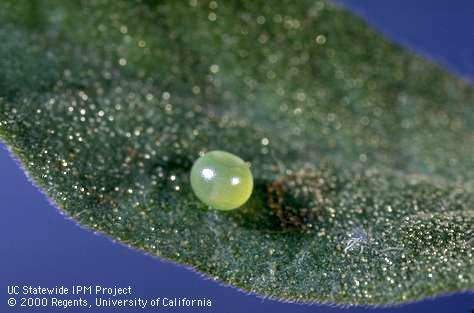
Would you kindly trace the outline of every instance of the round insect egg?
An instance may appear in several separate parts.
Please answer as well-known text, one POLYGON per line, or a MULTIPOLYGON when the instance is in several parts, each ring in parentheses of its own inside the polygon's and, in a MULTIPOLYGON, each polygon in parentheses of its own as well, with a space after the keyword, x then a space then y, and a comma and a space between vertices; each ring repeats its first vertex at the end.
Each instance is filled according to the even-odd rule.
POLYGON ((245 203, 249 198, 253 189, 253 178, 248 164, 238 157, 233 154, 223 151, 210 151, 196 160, 192 168, 190 176, 191 186, 196 196, 204 203, 215 209, 222 210, 231 210, 239 207, 245 203))

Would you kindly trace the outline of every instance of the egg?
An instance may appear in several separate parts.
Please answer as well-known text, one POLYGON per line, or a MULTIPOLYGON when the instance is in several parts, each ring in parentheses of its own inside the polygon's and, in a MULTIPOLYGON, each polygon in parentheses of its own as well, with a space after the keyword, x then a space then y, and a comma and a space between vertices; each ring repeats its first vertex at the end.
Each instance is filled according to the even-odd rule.
POLYGON ((195 161, 191 170, 190 179, 192 189, 196 196, 204 203, 217 210, 230 210, 235 209, 241 206, 250 198, 253 188, 253 178, 249 164, 237 156, 228 152, 222 151, 211 151, 202 156, 195 161))

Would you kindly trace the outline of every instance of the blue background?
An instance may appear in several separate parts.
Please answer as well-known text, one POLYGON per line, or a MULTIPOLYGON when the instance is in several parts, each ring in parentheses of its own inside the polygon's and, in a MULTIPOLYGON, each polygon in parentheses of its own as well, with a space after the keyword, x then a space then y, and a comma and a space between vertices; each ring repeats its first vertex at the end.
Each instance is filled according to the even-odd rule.
MULTIPOLYGON (((322 305, 304 305, 276 302, 245 294, 232 288, 223 286, 185 268, 161 261, 115 243, 105 237, 83 229, 59 213, 39 190, 31 184, 5 148, 0 143, 0 207, 2 214, 0 221, 0 312, 61 312, 61 309, 48 308, 23 310, 7 307, 7 285, 18 284, 51 286, 62 285, 69 287, 75 284, 115 286, 132 286, 134 296, 144 298, 165 297, 210 298, 214 302, 211 308, 174 308, 167 310, 146 309, 139 312, 310 312, 385 313, 392 312, 469 313, 474 310, 474 294, 465 293, 439 297, 393 308, 370 308, 354 307, 347 309, 322 305)), ((391 1, 369 0, 345 0, 340 2, 362 17, 387 37, 441 64, 464 78, 474 81, 474 2, 467 0, 461 1, 403 0, 391 1)), ((131 308, 113 309, 90 309, 86 312, 136 312, 140 310, 131 308)), ((71 308, 65 312, 84 312, 84 310, 71 308)))

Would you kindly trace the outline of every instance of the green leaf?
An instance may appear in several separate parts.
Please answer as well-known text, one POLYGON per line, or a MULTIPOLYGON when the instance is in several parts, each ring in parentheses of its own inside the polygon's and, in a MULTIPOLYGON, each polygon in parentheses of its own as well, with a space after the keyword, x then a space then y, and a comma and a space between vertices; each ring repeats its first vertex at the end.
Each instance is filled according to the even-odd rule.
POLYGON ((267 297, 285 300, 347 304, 389 304, 410 301, 441 293, 474 288, 474 188, 474 89, 433 65, 385 41, 362 22, 330 2, 318 1, 147 1, 8 1, 0 2, 0 135, 34 180, 59 207, 80 224, 142 251, 184 264, 225 283, 267 297), (189 182, 190 167, 200 153, 211 150, 226 150, 251 163, 256 185, 251 199, 242 209, 226 212, 209 209, 193 195, 189 182))

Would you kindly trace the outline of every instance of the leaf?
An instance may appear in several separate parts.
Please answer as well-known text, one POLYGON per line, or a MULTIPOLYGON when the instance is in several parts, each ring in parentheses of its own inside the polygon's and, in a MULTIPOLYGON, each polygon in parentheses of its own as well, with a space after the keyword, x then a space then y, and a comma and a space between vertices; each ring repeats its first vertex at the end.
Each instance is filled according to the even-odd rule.
POLYGON ((441 69, 383 40, 363 23, 328 1, 228 1, 224 3, 201 1, 50 1, 1 1, 0 6, 0 135, 34 180, 59 207, 80 224, 140 250, 190 266, 214 279, 263 296, 284 300, 346 304, 392 304, 474 287, 473 181, 474 177, 474 89, 441 69), (232 152, 251 163, 256 185, 252 198, 243 208, 228 213, 209 209, 191 193, 188 177, 191 165, 201 152, 217 149, 232 152))

